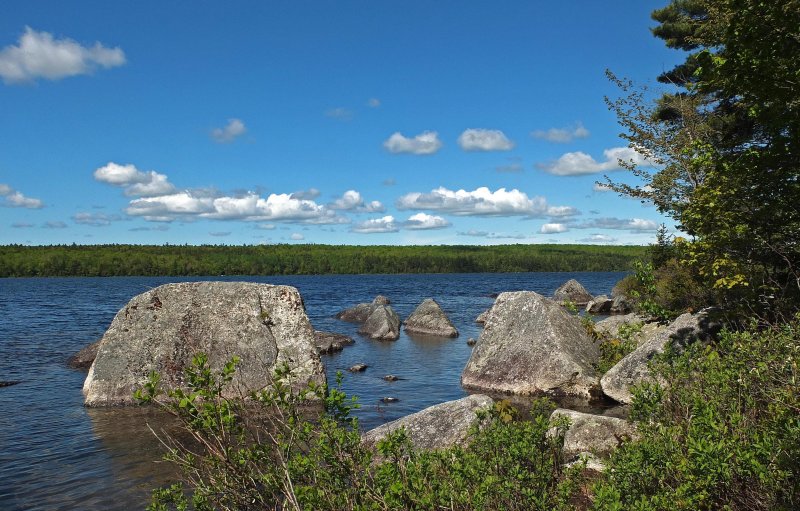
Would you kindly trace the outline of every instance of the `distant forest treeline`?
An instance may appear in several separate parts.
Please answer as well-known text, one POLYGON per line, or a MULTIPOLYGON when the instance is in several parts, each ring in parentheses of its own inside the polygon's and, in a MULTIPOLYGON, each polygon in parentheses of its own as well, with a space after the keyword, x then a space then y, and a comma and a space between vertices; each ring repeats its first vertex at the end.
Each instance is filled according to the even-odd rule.
POLYGON ((110 245, 0 246, 0 277, 70 276, 167 276, 236 275, 352 274, 367 273, 437 273, 547 271, 602 271, 629 270, 632 261, 643 256, 645 247, 629 246, 563 245, 441 246, 366 246, 282 245, 228 246, 224 245, 180 246, 110 245))

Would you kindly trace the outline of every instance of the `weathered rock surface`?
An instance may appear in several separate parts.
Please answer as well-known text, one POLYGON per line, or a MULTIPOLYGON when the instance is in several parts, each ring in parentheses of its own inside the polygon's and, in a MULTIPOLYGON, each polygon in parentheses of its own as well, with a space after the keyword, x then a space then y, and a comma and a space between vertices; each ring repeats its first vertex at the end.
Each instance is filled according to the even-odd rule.
POLYGON ((497 300, 462 375, 461 382, 464 387, 486 391, 526 395, 546 393, 588 397, 596 390, 598 376, 593 366, 597 362, 599 355, 598 347, 589 336, 578 318, 569 314, 558 304, 536 293, 523 291, 502 293, 497 300))
POLYGON ((553 299, 559 302, 571 302, 579 306, 585 306, 593 297, 576 279, 570 279, 555 291, 553 299))
POLYGON ((399 379, 397 376, 393 375, 390 374, 383 377, 383 380, 390 382, 393 382, 399 380, 399 379))
POLYGON ((89 370, 83 389, 87 406, 131 405, 133 392, 146 382, 151 371, 158 372, 165 387, 176 387, 182 384, 183 373, 196 353, 206 353, 212 370, 218 370, 235 355, 240 359, 235 376, 224 394, 229 397, 238 397, 249 391, 260 389, 269 384, 275 366, 286 364, 290 370, 290 382, 294 388, 304 387, 310 382, 325 383, 325 373, 314 345, 313 330, 305 313, 303 301, 294 287, 240 282, 192 282, 162 285, 135 297, 117 314, 103 337, 94 362, 89 370))
POLYGON ((94 361, 101 341, 99 340, 88 345, 72 356, 67 361, 67 365, 72 368, 79 369, 88 369, 94 361))
POLYGON ((424 300, 404 322, 404 327, 407 333, 412 333, 435 336, 446 337, 458 337, 458 331, 436 301, 429 298, 424 300))
POLYGON ((596 415, 560 408, 551 413, 551 421, 559 417, 568 417, 570 425, 565 434, 563 452, 568 459, 586 451, 602 457, 606 457, 622 443, 636 437, 636 429, 632 424, 625 420, 619 418, 596 415))
MULTIPOLYGON (((620 328, 624 325, 641 325, 644 331, 647 319, 632 313, 631 314, 612 316, 595 323, 594 328, 597 333, 613 338, 618 337, 620 332, 620 328)), ((653 327, 658 327, 658 323, 652 323, 653 327)))
POLYGON ((467 440, 470 427, 478 421, 477 412, 491 408, 494 402, 490 397, 483 395, 472 395, 464 398, 439 404, 375 428, 362 435, 362 440, 366 446, 374 446, 391 432, 401 428, 405 429, 413 445, 418 448, 430 450, 446 448, 453 445, 462 444, 467 440))
POLYGON ((365 371, 368 367, 368 365, 363 363, 358 363, 351 366, 348 370, 351 372, 361 372, 365 371))
POLYGON ((339 312, 334 316, 338 319, 349 322, 358 323, 364 323, 379 305, 388 305, 391 301, 383 295, 377 295, 371 303, 362 303, 348 309, 339 312))
POLYGON ((480 324, 485 324, 489 313, 490 313, 491 309, 491 308, 485 311, 481 312, 475 319, 475 323, 480 324))
POLYGON ((398 316, 390 306, 386 305, 378 305, 372 313, 358 330, 358 333, 377 340, 398 340, 400 333, 400 320, 398 316))
POLYGON ((469 338, 466 342, 467 345, 470 346, 474 346, 477 342, 477 340, 473 338, 469 338))
POLYGON ((632 302, 627 296, 623 295, 618 295, 613 297, 611 306, 610 311, 611 314, 626 314, 630 312, 633 308, 632 302))
POLYGON ((319 331, 314 331, 314 342, 318 352, 321 354, 331 354, 342 350, 346 346, 354 344, 354 340, 350 337, 345 335, 336 333, 319 331))
POLYGON ((619 402, 628 404, 632 401, 631 387, 650 378, 651 373, 647 363, 657 354, 663 353, 669 344, 680 349, 691 343, 715 333, 717 326, 711 323, 708 317, 702 313, 694 315, 687 313, 677 318, 674 322, 664 328, 659 329, 642 343, 638 348, 623 358, 603 376, 600 383, 603 391, 606 395, 619 402))
POLYGON ((613 300, 604 294, 599 296, 595 297, 587 303, 585 310, 587 313, 596 314, 609 314, 611 311, 613 300))

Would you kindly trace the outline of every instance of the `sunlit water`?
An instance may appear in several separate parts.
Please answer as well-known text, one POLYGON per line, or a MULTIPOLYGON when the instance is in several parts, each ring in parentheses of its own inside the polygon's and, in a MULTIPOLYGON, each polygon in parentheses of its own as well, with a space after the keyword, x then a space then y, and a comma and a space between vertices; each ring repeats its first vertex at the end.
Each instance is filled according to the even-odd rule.
POLYGON ((84 409, 81 389, 86 373, 66 367, 66 358, 101 337, 118 310, 133 296, 167 282, 198 280, 238 280, 293 285, 300 290, 314 329, 350 334, 357 342, 340 353, 322 357, 331 382, 336 372, 362 361, 370 366, 364 373, 346 373, 344 391, 359 396, 361 425, 367 429, 435 404, 467 395, 460 385, 460 375, 471 351, 465 340, 479 337, 481 326, 474 323, 475 317, 493 303, 492 293, 513 290, 529 290, 548 295, 569 278, 576 278, 593 294, 609 293, 621 273, 516 273, 502 274, 369 275, 183 278, 173 277, 0 279, 0 381, 19 380, 17 385, 0 388, 0 510, 113 509, 141 509, 148 503, 150 490, 170 478, 170 466, 158 462, 161 448, 145 425, 159 422, 152 412, 130 409, 84 409), (436 298, 461 333, 457 339, 414 338, 403 333, 397 342, 372 341, 356 334, 357 325, 333 319, 335 312, 358 303, 371 301, 376 294, 388 296, 400 317, 405 319, 424 298, 436 298), (396 397, 400 401, 385 405, 379 400, 384 397, 396 397), (390 373, 402 379, 388 383, 381 378, 390 373))

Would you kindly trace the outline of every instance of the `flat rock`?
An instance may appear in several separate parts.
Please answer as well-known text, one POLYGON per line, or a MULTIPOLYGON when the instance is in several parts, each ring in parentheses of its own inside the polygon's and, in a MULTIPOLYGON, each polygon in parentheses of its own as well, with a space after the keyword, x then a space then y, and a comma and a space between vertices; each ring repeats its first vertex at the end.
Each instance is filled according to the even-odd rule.
POLYGON ((363 363, 358 363, 351 366, 348 370, 351 372, 361 372, 365 371, 368 367, 368 365, 363 363))
POLYGON ((225 397, 236 398, 269 385, 274 369, 285 364, 290 370, 288 383, 295 389, 305 388, 311 381, 323 385, 326 380, 323 366, 314 346, 313 330, 307 317, 301 296, 294 287, 241 282, 188 282, 163 285, 132 298, 117 314, 103 337, 83 387, 86 406, 133 405, 133 393, 146 382, 151 371, 159 373, 165 388, 182 387, 184 371, 191 363, 193 356, 201 352, 207 355, 210 368, 216 372, 236 355, 240 360, 234 378, 223 393, 225 397))
POLYGON ((595 323, 594 328, 596 332, 604 336, 617 339, 620 335, 620 328, 626 325, 641 325, 641 331, 633 336, 639 345, 666 326, 653 322, 648 322, 646 318, 631 313, 625 315, 611 316, 595 323))
POLYGON ((442 337, 458 337, 458 331, 435 300, 429 298, 424 300, 404 322, 405 332, 442 337))
POLYGON ((101 340, 99 340, 86 346, 67 360, 67 365, 72 368, 77 369, 89 369, 95 359, 101 340))
POLYGON ((597 374, 594 367, 599 357, 598 345, 591 339, 578 318, 566 312, 560 305, 534 292, 524 291, 502 293, 497 300, 462 375, 461 382, 465 388, 494 392, 527 395, 545 393, 575 396, 589 398, 597 389, 597 374))
POLYGON ((354 340, 350 337, 345 335, 336 333, 319 331, 314 331, 314 342, 318 352, 321 354, 331 354, 342 350, 346 346, 354 344, 354 340))
POLYGON ((391 432, 404 427, 411 441, 416 448, 429 450, 446 448, 458 444, 462 444, 467 440, 470 427, 478 422, 477 411, 490 409, 494 402, 489 396, 475 394, 458 400, 446 402, 433 406, 370 430, 362 435, 362 440, 365 445, 374 446, 391 432))
POLYGON ((605 295, 602 295, 595 297, 587 303, 585 310, 587 313, 594 314, 610 314, 613 301, 612 299, 605 295))
POLYGON ((593 299, 592 295, 575 279, 570 279, 561 286, 555 291, 553 299, 558 302, 571 302, 578 306, 584 306, 593 299))
POLYGON ((390 306, 386 305, 377 305, 375 309, 359 329, 358 333, 377 340, 398 340, 400 333, 400 320, 398 316, 390 306))
POLYGON ((651 373, 648 364, 655 355, 663 353, 668 345, 680 349, 691 343, 714 334, 718 328, 704 313, 694 314, 687 313, 682 315, 666 327, 659 329, 645 340, 638 348, 623 358, 607 372, 603 376, 600 383, 604 394, 621 403, 632 403, 631 387, 651 378, 651 373))
POLYGON ((559 417, 568 417, 570 425, 565 434, 563 450, 565 456, 569 458, 586 452, 590 452, 601 457, 606 457, 624 442, 637 437, 637 433, 635 427, 627 421, 619 418, 589 414, 567 409, 559 408, 552 412, 550 417, 551 421, 559 417))

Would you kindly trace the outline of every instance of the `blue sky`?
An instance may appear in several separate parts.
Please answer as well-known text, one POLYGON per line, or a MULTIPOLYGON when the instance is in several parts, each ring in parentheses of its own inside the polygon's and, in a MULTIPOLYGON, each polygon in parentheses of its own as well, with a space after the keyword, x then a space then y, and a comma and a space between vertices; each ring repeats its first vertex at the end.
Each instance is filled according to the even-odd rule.
POLYGON ((604 69, 653 87, 656 76, 682 59, 650 34, 650 12, 667 1, 429 2, 39 2, 11 0, 0 6, 0 244, 88 243, 197 244, 318 243, 347 244, 650 243, 662 218, 653 208, 595 187, 604 174, 630 183, 630 177, 618 169, 617 158, 638 158, 618 136, 620 129, 602 97, 617 94, 604 69))

